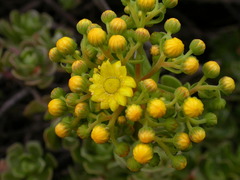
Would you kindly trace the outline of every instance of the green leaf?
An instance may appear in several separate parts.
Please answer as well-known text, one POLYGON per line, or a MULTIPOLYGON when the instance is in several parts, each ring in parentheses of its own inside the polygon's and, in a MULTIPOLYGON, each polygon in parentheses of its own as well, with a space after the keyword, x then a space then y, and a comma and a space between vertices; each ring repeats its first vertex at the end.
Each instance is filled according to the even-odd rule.
POLYGON ((18 156, 24 152, 24 150, 23 146, 19 143, 15 143, 13 144, 7 149, 7 153, 8 155, 13 154, 19 155, 18 156))
POLYGON ((65 149, 70 150, 77 148, 78 145, 79 147, 79 139, 72 137, 67 137, 63 138, 62 144, 65 149))
POLYGON ((58 163, 58 162, 54 156, 52 154, 48 153, 46 154, 44 159, 48 167, 49 166, 55 168, 57 167, 58 163))
POLYGON ((161 83, 166 86, 172 87, 173 88, 177 88, 183 85, 182 84, 177 78, 176 78, 170 75, 163 75, 161 78, 161 83))
POLYGON ((55 130, 53 126, 49 126, 51 127, 45 129, 43 135, 44 140, 47 147, 48 148, 52 150, 56 150, 60 148, 61 148, 61 138, 60 138, 56 135, 55 130))
POLYGON ((32 101, 26 105, 26 106, 23 113, 25 116, 31 116, 35 114, 45 112, 46 110, 46 108, 45 103, 44 105, 41 101, 40 103, 39 100, 34 100, 32 101))
POLYGON ((5 172, 2 175, 0 174, 1 175, 0 178, 1 180, 21 180, 21 178, 18 178, 14 176, 11 172, 5 172), (2 179, 1 178, 2 178, 2 179))
POLYGON ((35 157, 41 157, 43 154, 42 148, 39 142, 37 141, 31 141, 27 143, 26 147, 28 152, 34 156, 35 157))

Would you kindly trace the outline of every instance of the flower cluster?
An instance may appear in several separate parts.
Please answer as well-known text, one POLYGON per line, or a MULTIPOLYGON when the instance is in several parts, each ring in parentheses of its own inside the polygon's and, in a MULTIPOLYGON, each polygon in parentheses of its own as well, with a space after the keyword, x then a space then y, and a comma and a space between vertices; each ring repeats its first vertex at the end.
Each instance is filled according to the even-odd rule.
POLYGON ((205 50, 205 43, 199 39, 193 39, 187 50, 182 40, 172 35, 181 29, 181 23, 175 18, 171 18, 165 21, 164 26, 165 32, 149 32, 145 27, 162 22, 167 8, 174 8, 177 4, 178 0, 164 0, 160 2, 153 0, 122 0, 126 15, 119 17, 110 9, 102 13, 101 19, 106 25, 106 30, 87 19, 80 20, 77 25, 77 30, 83 37, 79 48, 74 40, 69 37, 64 37, 58 40, 55 47, 50 50, 49 57, 52 61, 60 63, 65 70, 71 74, 68 84, 70 92, 65 92, 62 88, 56 87, 51 93, 51 100, 47 106, 50 114, 61 119, 55 128, 56 134, 61 138, 78 135, 81 139, 91 138, 97 144, 110 143, 114 146, 114 152, 125 160, 127 167, 132 171, 137 171, 146 166, 154 167, 160 164, 159 151, 164 151, 171 161, 173 168, 180 170, 186 168, 187 162, 184 152, 190 150, 194 143, 199 143, 205 139, 206 135, 204 127, 217 125, 217 118, 215 111, 224 108, 226 102, 222 97, 222 93, 228 95, 235 89, 234 79, 227 77, 220 78, 218 86, 208 84, 207 79, 216 78, 220 72, 220 65, 215 61, 207 61, 202 68, 203 76, 199 81, 193 84, 187 83, 183 84, 176 78, 170 75, 160 75, 160 70, 164 69, 172 73, 191 75, 199 71, 199 61, 196 56, 203 54, 205 50), (150 57, 148 57, 143 46, 146 41, 151 42, 150 57))

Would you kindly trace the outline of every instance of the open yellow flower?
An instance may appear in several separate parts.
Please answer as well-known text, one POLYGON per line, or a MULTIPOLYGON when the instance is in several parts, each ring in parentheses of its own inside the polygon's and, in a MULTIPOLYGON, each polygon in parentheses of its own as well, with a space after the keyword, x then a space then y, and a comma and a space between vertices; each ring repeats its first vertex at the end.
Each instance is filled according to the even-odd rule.
POLYGON ((118 61, 113 64, 112 64, 109 61, 103 62, 99 68, 99 71, 95 70, 95 72, 90 80, 94 83, 89 87, 89 91, 90 91, 92 95, 91 100, 95 102, 99 102, 100 104, 101 109, 106 109, 110 108, 113 112, 114 111, 120 106, 118 105, 126 106, 127 102, 127 97, 131 97, 133 96, 133 92, 132 88, 136 88, 136 83, 134 79, 132 77, 128 76, 127 75, 127 70, 125 66, 121 66, 121 62, 119 61, 118 61))

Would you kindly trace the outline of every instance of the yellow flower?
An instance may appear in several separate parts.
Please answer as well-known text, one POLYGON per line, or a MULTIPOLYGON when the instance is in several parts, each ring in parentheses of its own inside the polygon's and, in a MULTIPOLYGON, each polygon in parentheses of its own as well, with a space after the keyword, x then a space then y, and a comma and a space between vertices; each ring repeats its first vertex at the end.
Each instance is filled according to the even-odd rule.
POLYGON ((152 56, 156 56, 160 54, 160 50, 158 45, 152 45, 150 49, 150 53, 152 56))
POLYGON ((169 58, 174 58, 179 56, 183 53, 184 49, 184 45, 180 39, 174 37, 174 38, 169 39, 165 41, 163 49, 165 55, 169 58))
POLYGON ((198 58, 196 58, 192 56, 190 56, 190 58, 189 56, 183 64, 183 69, 182 69, 185 74, 190 75, 194 74, 198 69, 199 67, 199 63, 197 59, 198 58))
POLYGON ((138 144, 134 147, 133 151, 133 155, 135 160, 141 164, 143 164, 147 163, 152 159, 153 155, 153 151, 151 147, 149 145, 145 144, 138 144))
POLYGON ((151 116, 154 118, 159 118, 165 115, 166 111, 166 107, 164 102, 160 99, 153 99, 149 101, 147 105, 147 111, 150 115, 151 116))
POLYGON ((77 93, 79 93, 87 90, 88 86, 86 81, 83 77, 76 75, 77 76, 72 76, 69 80, 68 85, 71 91, 77 93))
POLYGON ((77 47, 77 44, 76 43, 72 38, 68 37, 63 37, 59 39, 56 43, 57 50, 64 55, 73 54, 75 51, 77 47))
POLYGON ((193 127, 189 133, 189 136, 192 141, 196 143, 199 143, 205 139, 206 135, 206 133, 204 129, 200 127, 193 127))
POLYGON ((67 109, 66 105, 64 101, 60 99, 54 99, 50 101, 48 105, 48 110, 51 115, 56 116, 60 116, 64 114, 67 109))
POLYGON ((184 150, 188 148, 191 144, 190 139, 187 133, 182 132, 178 132, 180 133, 175 134, 173 141, 176 148, 181 149, 179 150, 184 150))
POLYGON ((106 40, 106 32, 100 28, 96 28, 98 27, 91 29, 88 33, 87 37, 90 44, 97 47, 102 45, 106 40))
POLYGON ((191 117, 197 117, 202 114, 203 110, 204 110, 203 103, 198 98, 194 97, 191 97, 187 98, 184 102, 183 107, 183 111, 186 116, 191 117))
POLYGON ((117 52, 124 51, 125 47, 126 49, 127 42, 124 36, 120 35, 114 35, 110 37, 108 45, 111 51, 113 52, 117 52))
POLYGON ((128 120, 133 121, 137 121, 141 118, 142 114, 142 107, 141 109, 140 105, 133 104, 129 106, 128 106, 126 110, 126 116, 128 120))
POLYGON ((106 143, 109 140, 110 134, 108 130, 106 125, 104 124, 98 124, 100 125, 96 125, 93 129, 91 133, 91 137, 94 141, 95 143, 100 144, 106 143))
POLYGON ((127 97, 131 97, 133 96, 133 92, 132 88, 135 88, 136 86, 135 80, 131 77, 127 75, 127 70, 125 66, 121 66, 121 62, 119 61, 118 61, 113 64, 112 64, 108 61, 107 61, 102 63, 102 64, 99 68, 100 72, 96 69, 94 74, 92 78, 89 80, 93 82, 93 83, 94 84, 90 85, 89 90, 90 91, 92 95, 91 100, 95 102, 99 102, 100 104, 101 109, 106 109, 110 108, 113 112, 114 111, 120 106, 118 105, 126 106, 127 102, 127 97))
POLYGON ((138 133, 138 137, 141 142, 144 143, 149 143, 153 141, 155 136, 155 133, 153 129, 149 127, 144 127, 140 129, 138 133))

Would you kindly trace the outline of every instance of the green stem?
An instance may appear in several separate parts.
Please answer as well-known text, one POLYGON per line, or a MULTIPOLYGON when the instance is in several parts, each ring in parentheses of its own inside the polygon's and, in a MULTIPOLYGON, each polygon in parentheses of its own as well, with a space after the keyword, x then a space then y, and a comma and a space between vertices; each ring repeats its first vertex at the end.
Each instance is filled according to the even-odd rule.
POLYGON ((166 107, 169 108, 171 107, 177 102, 178 98, 176 97, 174 97, 174 98, 170 103, 166 104, 166 107))
POLYGON ((207 120, 205 119, 195 120, 197 119, 190 118, 189 121, 194 125, 198 125, 203 124, 207 122, 207 120))
POLYGON ((174 157, 170 151, 168 147, 165 143, 162 142, 161 138, 157 137, 155 137, 155 140, 158 144, 164 151, 168 157, 172 160, 174 157))
POLYGON ((89 92, 88 94, 81 96, 80 99, 79 99, 75 102, 78 103, 83 102, 91 97, 91 94, 89 92))
POLYGON ((106 57, 111 61, 115 59, 114 58, 111 53, 109 49, 107 50, 103 48, 105 47, 102 46, 100 47, 99 47, 105 56, 106 57))
POLYGON ((187 119, 186 124, 189 131, 192 129, 192 126, 189 119, 187 119))
POLYGON ((128 6, 131 13, 131 15, 137 27, 138 27, 138 26, 140 22, 139 23, 138 13, 135 8, 136 6, 134 2, 133 4, 130 0, 130 4, 129 2, 128 6))
POLYGON ((191 89, 190 89, 189 93, 190 91, 190 95, 191 95, 198 91, 198 88, 206 81, 207 77, 205 76, 203 76, 199 81, 196 86, 191 89))
POLYGON ((143 43, 137 42, 134 46, 130 48, 130 49, 126 55, 122 62, 122 63, 124 66, 131 57, 132 57, 135 52, 142 44, 143 43))

